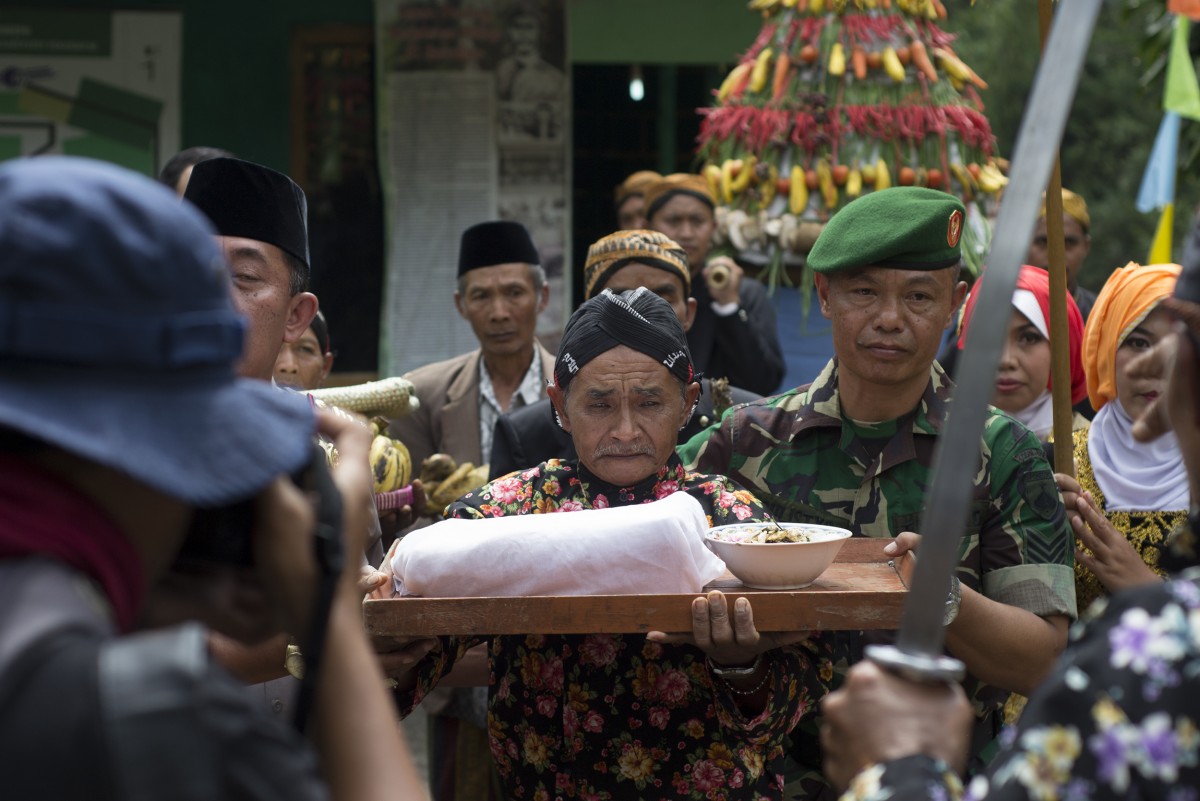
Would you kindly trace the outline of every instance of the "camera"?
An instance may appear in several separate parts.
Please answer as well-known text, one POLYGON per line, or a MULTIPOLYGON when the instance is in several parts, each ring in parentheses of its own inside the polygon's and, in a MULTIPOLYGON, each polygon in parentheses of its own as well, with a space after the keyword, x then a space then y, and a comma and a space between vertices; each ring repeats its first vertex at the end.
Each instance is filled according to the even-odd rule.
MULTIPOLYGON (((254 568, 252 535, 254 524, 256 496, 222 506, 197 508, 178 558, 178 562, 209 563, 233 567, 254 568)), ((319 566, 327 577, 341 571, 344 558, 341 535, 343 512, 342 498, 328 467, 324 450, 315 443, 309 463, 291 476, 292 481, 314 501, 316 520, 313 545, 319 566)))

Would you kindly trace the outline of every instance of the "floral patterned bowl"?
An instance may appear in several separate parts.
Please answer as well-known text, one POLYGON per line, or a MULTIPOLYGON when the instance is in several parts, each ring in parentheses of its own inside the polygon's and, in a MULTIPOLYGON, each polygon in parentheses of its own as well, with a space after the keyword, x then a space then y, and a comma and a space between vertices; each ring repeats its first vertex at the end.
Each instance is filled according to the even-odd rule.
POLYGON ((712 527, 706 535, 706 545, 725 562, 727 567, 746 587, 770 590, 798 589, 809 586, 832 564, 843 544, 852 535, 849 530, 825 525, 790 523, 739 523, 712 527), (764 542, 747 540, 761 536, 765 530, 778 527, 805 540, 796 542, 764 542))

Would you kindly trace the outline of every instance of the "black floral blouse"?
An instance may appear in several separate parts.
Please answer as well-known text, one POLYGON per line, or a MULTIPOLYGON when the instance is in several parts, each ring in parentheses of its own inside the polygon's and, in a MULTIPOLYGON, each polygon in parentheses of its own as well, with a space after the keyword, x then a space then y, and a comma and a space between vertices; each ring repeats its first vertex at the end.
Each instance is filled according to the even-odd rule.
MULTIPOLYGON (((658 644, 640 635, 533 635, 496 637, 490 640, 489 734, 491 749, 508 798, 541 801, 552 799, 783 799, 783 738, 826 692, 833 669, 822 638, 768 652, 770 696, 763 712, 751 718, 744 715, 728 685, 711 674, 702 651, 692 646, 658 644)), ((617 487, 603 482, 576 463, 554 460, 495 481, 451 504, 447 515, 464 518, 563 512, 647 503, 684 490, 701 502, 712 525, 768 518, 757 499, 725 478, 688 473, 675 456, 657 474, 632 487, 617 487)), ((406 703, 410 710, 466 651, 486 638, 446 637, 419 668, 418 686, 406 703)))
POLYGON ((857 776, 842 801, 911 801, 934 798, 1003 801, 1110 799, 1156 799, 1190 801, 1200 798, 1200 621, 1200 568, 1191 568, 1174 580, 1099 599, 1090 612, 1096 617, 1072 630, 1072 642, 1054 675, 1031 698, 1018 724, 1001 734, 1002 749, 986 774, 975 778, 964 788, 946 766, 919 755, 866 769, 857 776))

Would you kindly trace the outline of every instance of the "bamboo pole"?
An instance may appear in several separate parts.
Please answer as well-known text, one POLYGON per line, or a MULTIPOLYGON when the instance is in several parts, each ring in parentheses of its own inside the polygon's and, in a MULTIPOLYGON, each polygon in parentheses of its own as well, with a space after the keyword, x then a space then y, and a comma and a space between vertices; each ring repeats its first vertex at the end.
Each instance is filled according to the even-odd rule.
MULTIPOLYGON (((1054 471, 1074 476, 1073 453, 1070 354, 1066 296, 1068 292, 1065 267, 1064 220, 1060 163, 1056 159, 1045 196, 1045 211, 1049 264, 1050 319, 1048 323, 1050 329, 1053 425, 1054 471)), ((1038 0, 1038 16, 1040 40, 1043 51, 1052 24, 1053 14, 1052 0, 1038 0)))

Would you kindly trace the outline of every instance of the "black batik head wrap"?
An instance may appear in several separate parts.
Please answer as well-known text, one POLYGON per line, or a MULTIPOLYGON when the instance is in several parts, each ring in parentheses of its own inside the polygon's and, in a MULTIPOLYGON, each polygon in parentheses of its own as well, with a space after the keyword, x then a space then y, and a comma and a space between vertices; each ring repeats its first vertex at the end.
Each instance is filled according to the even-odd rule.
POLYGON ((569 320, 560 343, 554 369, 554 380, 557 387, 563 390, 586 364, 601 354, 622 345, 647 355, 666 366, 670 373, 686 384, 699 380, 700 376, 695 374, 683 327, 669 303, 643 287, 618 294, 606 289, 580 306, 569 320))

